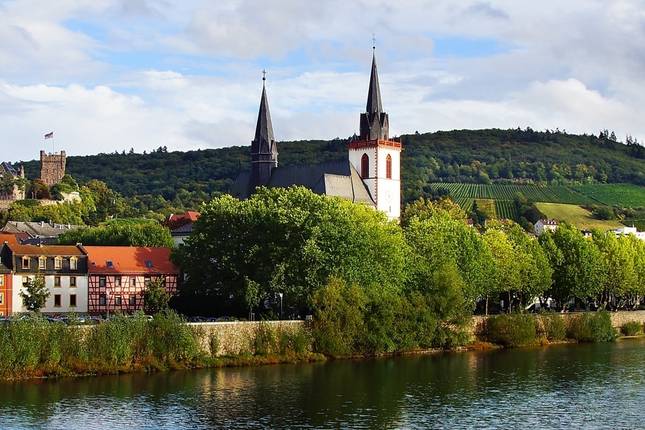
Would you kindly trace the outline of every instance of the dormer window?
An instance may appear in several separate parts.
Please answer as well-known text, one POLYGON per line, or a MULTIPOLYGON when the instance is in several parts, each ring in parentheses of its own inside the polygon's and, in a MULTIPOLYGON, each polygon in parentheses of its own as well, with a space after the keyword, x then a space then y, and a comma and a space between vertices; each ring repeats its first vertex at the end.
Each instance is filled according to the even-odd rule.
POLYGON ((54 268, 55 270, 59 270, 62 269, 62 257, 58 256, 56 256, 54 260, 54 268))
POLYGON ((38 266, 39 270, 46 270, 46 266, 47 258, 44 256, 40 256, 38 260, 38 266))
POLYGON ((113 262, 114 261, 108 260, 106 262, 106 267, 108 268, 112 268, 114 267, 113 262))
POLYGON ((30 258, 27 256, 23 256, 22 259, 22 269, 30 269, 30 258))
POLYGON ((70 270, 77 270, 78 264, 78 259, 75 257, 71 257, 69 261, 70 261, 70 270))
POLYGON ((147 260, 146 259, 145 264, 147 268, 152 268, 153 266, 153 264, 151 260, 147 260))

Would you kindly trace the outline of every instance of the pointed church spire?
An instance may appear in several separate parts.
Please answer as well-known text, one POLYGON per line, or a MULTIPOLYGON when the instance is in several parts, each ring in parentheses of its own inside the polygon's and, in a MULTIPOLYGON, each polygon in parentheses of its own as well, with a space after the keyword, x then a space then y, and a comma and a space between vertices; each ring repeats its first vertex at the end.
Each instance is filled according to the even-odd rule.
POLYGON ((383 112, 381 96, 375 54, 375 44, 374 42, 372 63, 367 102, 365 113, 361 114, 360 125, 360 139, 365 141, 378 140, 389 140, 389 119, 387 113, 383 112))
POLYGON ((263 85, 259 111, 256 127, 254 142, 258 144, 258 148, 259 152, 271 152, 271 145, 274 140, 274 136, 266 91, 266 71, 263 69, 263 78, 262 76, 263 85))
POLYGON ((366 112, 372 114, 376 113, 380 113, 383 111, 382 106, 379 81, 375 56, 375 46, 373 46, 373 56, 372 63, 370 80, 369 84, 368 97, 367 101, 366 112))
POLYGON ((272 170, 277 167, 278 159, 277 146, 274 137, 272 124, 266 90, 266 71, 263 69, 263 82, 261 98, 256 127, 255 136, 251 146, 251 161, 252 165, 251 176, 251 188, 268 184, 271 178, 272 170))

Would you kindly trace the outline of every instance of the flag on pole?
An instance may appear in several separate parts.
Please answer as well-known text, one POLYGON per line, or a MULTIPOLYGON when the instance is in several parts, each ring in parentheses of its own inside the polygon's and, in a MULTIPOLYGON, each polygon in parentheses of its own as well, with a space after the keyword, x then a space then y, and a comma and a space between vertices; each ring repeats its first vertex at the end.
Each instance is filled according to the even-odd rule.
POLYGON ((54 131, 50 132, 44 135, 44 139, 50 139, 54 137, 54 132, 52 132, 54 131))

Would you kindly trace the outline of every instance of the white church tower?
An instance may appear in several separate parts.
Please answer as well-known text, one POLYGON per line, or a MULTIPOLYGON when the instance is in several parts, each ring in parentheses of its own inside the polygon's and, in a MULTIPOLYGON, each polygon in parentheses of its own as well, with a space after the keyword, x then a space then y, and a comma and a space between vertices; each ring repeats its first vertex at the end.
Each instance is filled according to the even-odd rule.
POLYGON ((349 144, 349 160, 352 165, 359 173, 376 204, 376 208, 386 213, 390 219, 399 219, 401 210, 401 188, 400 169, 401 143, 389 139, 389 115, 383 111, 375 56, 373 52, 373 57, 367 102, 366 113, 361 114, 360 123, 360 136, 349 144))

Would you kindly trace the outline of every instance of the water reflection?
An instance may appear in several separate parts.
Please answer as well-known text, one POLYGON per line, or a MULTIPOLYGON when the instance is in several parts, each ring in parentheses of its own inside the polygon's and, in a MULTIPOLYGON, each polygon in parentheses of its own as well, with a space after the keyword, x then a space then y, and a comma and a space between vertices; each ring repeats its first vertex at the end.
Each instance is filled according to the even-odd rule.
POLYGON ((632 341, 606 345, 573 345, 539 349, 419 356, 369 360, 185 372, 0 384, 0 428, 174 429, 179 428, 466 428, 515 428, 528 426, 542 428, 642 428, 642 408, 645 403, 645 341, 632 341))

